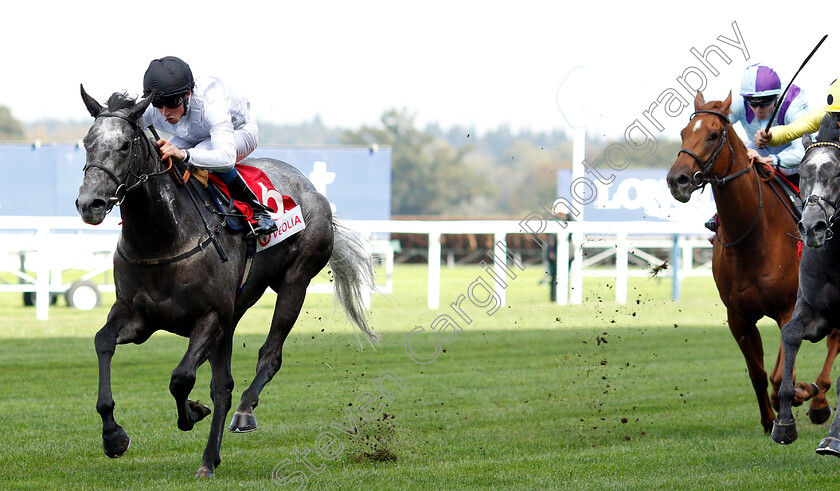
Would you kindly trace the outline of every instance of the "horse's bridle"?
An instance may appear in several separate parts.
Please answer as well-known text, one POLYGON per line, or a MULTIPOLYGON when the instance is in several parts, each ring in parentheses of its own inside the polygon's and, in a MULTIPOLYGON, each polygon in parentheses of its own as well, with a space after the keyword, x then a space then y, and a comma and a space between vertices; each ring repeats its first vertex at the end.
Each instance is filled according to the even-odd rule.
MULTIPOLYGON (((834 223, 838 218, 840 200, 833 201, 819 195, 811 194, 803 201, 803 211, 809 205, 815 205, 819 207, 823 213, 827 224, 826 240, 832 239, 833 235, 832 227, 834 223), (834 212, 830 217, 823 204, 824 203, 832 205, 834 212)), ((840 144, 829 141, 815 142, 807 146, 805 150, 806 154, 811 149, 815 147, 827 146, 832 147, 840 151, 840 144)))
POLYGON ((145 183, 148 179, 166 174, 169 169, 167 168, 156 172, 140 173, 134 169, 136 161, 142 163, 143 159, 140 142, 144 140, 148 143, 144 147, 151 153, 151 144, 138 123, 127 118, 119 114, 111 113, 102 113, 95 118, 109 117, 118 118, 129 123, 133 131, 133 136, 130 145, 129 152, 130 158, 128 169, 122 177, 117 176, 112 170, 100 164, 94 163, 86 163, 83 169, 85 173, 91 168, 96 168, 101 170, 107 174, 117 185, 114 195, 108 199, 109 203, 108 211, 110 211, 114 205, 120 206, 123 200, 127 194, 145 183), (135 180, 134 184, 128 185, 129 176, 133 176, 135 180))
POLYGON ((710 157, 705 162, 694 152, 686 148, 681 148, 677 154, 685 153, 695 159, 701 170, 695 173, 692 177, 692 182, 698 189, 709 183, 717 186, 721 186, 734 179, 750 171, 752 166, 748 166, 744 169, 733 174, 729 174, 734 164, 734 153, 730 142, 728 138, 729 119, 726 115, 720 112, 711 110, 697 110, 691 116, 691 120, 698 114, 713 114, 723 119, 724 125, 717 147, 710 157), (725 176, 721 178, 709 174, 710 170, 719 156, 723 147, 725 141, 730 151, 730 162, 725 176))
MULTIPOLYGON (((752 170, 752 165, 747 165, 744 169, 733 174, 729 174, 734 164, 734 152, 728 137, 729 120, 727 116, 721 112, 710 110, 697 110, 691 116, 692 120, 696 114, 712 114, 718 116, 725 122, 717 147, 708 160, 704 162, 697 154, 690 150, 685 148, 680 149, 678 154, 685 153, 696 160, 701 170, 692 175, 692 183, 698 188, 702 188, 708 183, 720 187, 752 170), (729 166, 723 178, 708 174, 723 149, 724 140, 729 148, 730 158, 729 166)), ((742 242, 755 228, 759 220, 763 206, 762 188, 758 172, 755 172, 758 188, 759 205, 755 218, 745 233, 738 239, 730 243, 721 242, 724 248, 732 247, 742 242)))
MULTIPOLYGON (((128 169, 122 177, 118 177, 112 170, 100 164, 92 163, 85 163, 84 172, 91 168, 96 168, 102 170, 118 185, 113 197, 109 198, 109 212, 115 204, 119 206, 127 194, 136 189, 152 178, 169 174, 173 165, 171 157, 169 161, 169 165, 158 171, 152 172, 140 173, 134 169, 135 163, 139 161, 142 166, 143 158, 139 143, 144 140, 148 155, 155 150, 151 143, 138 123, 119 114, 111 113, 102 113, 95 117, 116 117, 129 123, 133 131, 133 135, 129 151, 130 158, 128 169), (129 176, 133 176, 136 180, 133 184, 127 185, 129 176)), ((223 262, 227 262, 228 258, 219 241, 217 236, 226 224, 225 220, 221 220, 216 229, 211 228, 191 191, 187 192, 203 223, 208 237, 190 250, 169 257, 141 258, 128 257, 118 244, 117 252, 123 259, 132 264, 147 265, 158 265, 169 264, 186 259, 205 249, 209 244, 213 243, 223 262)), ((186 184, 183 180, 180 184, 186 184)))

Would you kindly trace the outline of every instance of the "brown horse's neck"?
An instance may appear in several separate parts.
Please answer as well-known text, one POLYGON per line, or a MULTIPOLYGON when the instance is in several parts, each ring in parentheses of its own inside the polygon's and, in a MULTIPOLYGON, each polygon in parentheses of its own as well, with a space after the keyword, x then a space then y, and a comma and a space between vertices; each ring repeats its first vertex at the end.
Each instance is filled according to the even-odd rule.
MULTIPOLYGON (((756 168, 752 166, 751 170, 721 185, 711 185, 718 212, 719 226, 717 233, 720 240, 726 245, 743 238, 739 245, 745 246, 759 242, 768 226, 768 217, 773 216, 780 203, 770 189, 761 182, 756 168), (759 186, 763 186, 760 199, 759 186)), ((727 136, 730 140, 724 147, 713 167, 727 173, 716 176, 722 178, 735 174, 753 165, 747 155, 747 151, 743 143, 733 130, 727 136)))

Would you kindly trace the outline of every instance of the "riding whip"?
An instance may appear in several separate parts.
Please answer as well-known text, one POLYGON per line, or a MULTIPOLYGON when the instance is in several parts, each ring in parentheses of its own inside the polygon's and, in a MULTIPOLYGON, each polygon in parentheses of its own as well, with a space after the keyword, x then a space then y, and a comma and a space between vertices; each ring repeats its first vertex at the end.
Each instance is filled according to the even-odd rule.
POLYGON ((826 33, 818 43, 813 49, 804 61, 791 79, 789 83, 782 94, 778 104, 776 104, 772 114, 769 120, 765 129, 765 132, 769 132, 772 125, 774 119, 793 81, 798 74, 804 67, 825 40, 827 37, 826 33))
MULTIPOLYGON (((188 186, 187 193, 196 209, 204 224, 207 233, 222 261, 223 262, 227 262, 228 258, 214 230, 210 226, 197 203, 192 191, 188 186)), ((156 141, 160 141, 160 137, 152 123, 148 127, 156 141)), ((182 180, 183 185, 187 184, 186 180, 182 180)), ((170 159, 170 167, 171 165, 171 156, 170 159)))

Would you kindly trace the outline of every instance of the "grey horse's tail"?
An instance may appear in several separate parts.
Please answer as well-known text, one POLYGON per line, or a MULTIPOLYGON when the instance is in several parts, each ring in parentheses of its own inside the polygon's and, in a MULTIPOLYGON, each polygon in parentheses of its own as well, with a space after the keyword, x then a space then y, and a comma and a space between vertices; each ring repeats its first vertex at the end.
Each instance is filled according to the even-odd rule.
POLYGON ((378 341, 381 337, 370 329, 366 309, 367 298, 375 289, 373 261, 368 242, 352 231, 334 221, 334 242, 332 255, 329 262, 334 278, 335 297, 342 306, 349 319, 369 338, 374 341, 378 341))

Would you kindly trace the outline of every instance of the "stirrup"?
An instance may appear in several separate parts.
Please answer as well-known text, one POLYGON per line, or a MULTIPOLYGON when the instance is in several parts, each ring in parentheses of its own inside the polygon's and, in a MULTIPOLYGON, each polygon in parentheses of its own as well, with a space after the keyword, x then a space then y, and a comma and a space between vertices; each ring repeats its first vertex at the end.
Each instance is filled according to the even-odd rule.
POLYGON ((252 239, 259 236, 271 234, 278 229, 276 224, 266 212, 255 214, 256 224, 249 222, 251 221, 245 220, 251 230, 246 235, 246 239, 252 239), (271 223, 266 223, 267 221, 271 223))

